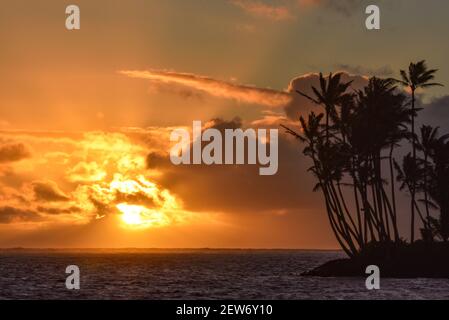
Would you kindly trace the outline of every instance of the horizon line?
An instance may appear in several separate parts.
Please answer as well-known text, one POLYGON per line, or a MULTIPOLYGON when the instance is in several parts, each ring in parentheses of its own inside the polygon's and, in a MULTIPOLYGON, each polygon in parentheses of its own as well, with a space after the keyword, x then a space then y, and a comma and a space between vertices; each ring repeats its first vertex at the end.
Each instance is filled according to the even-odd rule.
POLYGON ((338 248, 316 248, 318 249, 310 248, 262 248, 240 247, 27 247, 15 246, 13 247, 0 247, 0 251, 3 250, 36 250, 34 251, 52 250, 56 251, 57 250, 174 250, 187 250, 198 251, 202 250, 229 251, 243 251, 247 250, 258 251, 321 251, 343 251, 338 248))

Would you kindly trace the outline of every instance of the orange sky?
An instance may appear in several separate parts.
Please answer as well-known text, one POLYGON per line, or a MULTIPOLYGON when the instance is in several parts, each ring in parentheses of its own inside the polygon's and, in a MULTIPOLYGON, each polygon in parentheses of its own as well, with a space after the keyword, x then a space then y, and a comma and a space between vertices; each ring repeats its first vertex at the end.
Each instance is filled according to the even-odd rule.
MULTIPOLYGON (((21 0, 2 4, 0 15, 0 150, 0 247, 239 247, 270 248, 336 248, 319 193, 313 193, 314 180, 306 171, 309 165, 296 141, 281 134, 279 148, 279 170, 276 176, 260 176, 254 166, 174 167, 167 161, 170 131, 177 127, 189 127, 194 119, 218 128, 234 127, 279 128, 280 124, 296 125, 297 116, 315 107, 294 93, 296 88, 307 90, 318 80, 315 72, 344 70, 356 87, 363 85, 367 75, 390 76, 412 59, 423 56, 440 69, 440 81, 449 80, 449 72, 446 62, 449 46, 435 31, 447 26, 447 20, 432 4, 427 8, 434 13, 432 26, 420 27, 409 21, 400 4, 389 4, 385 7, 399 15, 397 24, 387 26, 384 34, 367 34, 361 27, 360 6, 344 0, 339 7, 324 1, 215 1, 209 5, 197 0, 143 1, 76 1, 81 10, 81 30, 69 31, 65 29, 65 4, 47 0, 36 3, 21 0), (434 47, 421 46, 407 55, 408 40, 411 28, 434 47)), ((420 7, 412 0, 409 16, 418 15, 420 7)), ((433 91, 434 97, 446 95, 445 88, 433 91)), ((391 13, 386 13, 386 20, 392 23, 391 13)))

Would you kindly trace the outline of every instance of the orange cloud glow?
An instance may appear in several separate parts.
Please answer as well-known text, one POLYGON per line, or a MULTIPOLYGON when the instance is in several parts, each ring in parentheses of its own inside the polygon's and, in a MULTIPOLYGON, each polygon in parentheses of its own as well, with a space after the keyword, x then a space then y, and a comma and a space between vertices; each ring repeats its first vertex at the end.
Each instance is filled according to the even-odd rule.
POLYGON ((284 6, 278 6, 270 5, 260 2, 249 0, 245 1, 241 0, 232 0, 231 3, 236 6, 242 9, 252 15, 269 19, 275 21, 287 20, 293 18, 288 8, 284 6))
POLYGON ((168 71, 152 70, 150 71, 120 71, 120 73, 129 77, 136 78, 145 79, 171 85, 181 85, 204 92, 216 97, 229 98, 248 103, 252 103, 270 107, 283 107, 291 101, 291 97, 289 93, 267 88, 259 88, 246 85, 242 85, 198 75, 186 73, 180 73, 168 71))
POLYGON ((146 156, 149 149, 142 141, 137 141, 124 133, 88 132, 76 137, 62 134, 58 136, 39 133, 4 133, 8 141, 14 141, 0 147, 1 150, 10 150, 13 156, 9 157, 11 161, 0 166, 0 224, 9 224, 18 227, 37 228, 53 224, 86 224, 94 220, 103 218, 110 215, 118 215, 124 228, 138 228, 161 227, 185 222, 191 214, 183 209, 181 201, 169 192, 151 181, 151 173, 146 167, 146 156), (33 156, 15 150, 25 150, 31 147, 34 152, 33 156), (45 172, 46 180, 42 179, 40 172, 45 172), (9 146, 22 146, 13 149, 9 146))

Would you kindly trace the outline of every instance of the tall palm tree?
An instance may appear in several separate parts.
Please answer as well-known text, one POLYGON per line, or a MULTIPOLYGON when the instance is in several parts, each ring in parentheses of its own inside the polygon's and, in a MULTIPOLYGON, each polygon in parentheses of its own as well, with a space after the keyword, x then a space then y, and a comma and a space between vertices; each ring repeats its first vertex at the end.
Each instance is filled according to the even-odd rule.
MULTIPOLYGON (((429 194, 429 179, 430 169, 429 158, 432 154, 433 150, 438 143, 439 137, 439 127, 434 127, 427 125, 423 125, 420 129, 420 139, 417 145, 417 149, 423 153, 424 157, 423 161, 424 167, 423 185, 422 187, 424 194, 424 200, 426 212, 426 218, 428 223, 430 223, 429 194)), ((441 138, 447 139, 447 134, 441 138)))
POLYGON ((297 91, 299 94, 311 101, 315 104, 319 105, 323 105, 325 109, 326 119, 326 143, 330 142, 329 141, 329 136, 330 118, 335 112, 335 105, 341 105, 344 100, 346 99, 345 94, 350 85, 351 85, 352 81, 344 83, 341 80, 342 73, 338 73, 334 75, 331 72, 326 79, 321 72, 319 75, 320 88, 312 87, 315 97, 311 97, 308 95, 298 90, 297 91))
MULTIPOLYGON (((439 70, 433 69, 428 70, 425 60, 422 60, 416 63, 410 63, 408 71, 402 70, 400 71, 401 79, 396 81, 400 83, 404 86, 410 89, 412 97, 411 103, 412 119, 411 127, 412 131, 412 158, 415 163, 416 161, 416 139, 415 130, 416 104, 416 90, 420 88, 425 88, 435 86, 442 86, 442 84, 433 82, 435 73, 439 70)), ((416 182, 412 182, 411 189, 411 242, 414 242, 415 222, 415 207, 416 182)))
POLYGON ((443 241, 447 242, 449 238, 449 148, 448 135, 444 135, 440 137, 436 136, 429 156, 432 160, 433 165, 430 171, 429 188, 429 196, 438 207, 440 212, 439 220, 433 220, 438 222, 438 226, 437 230, 443 241))
MULTIPOLYGON (((417 181, 419 181, 424 174, 422 167, 417 164, 414 160, 410 152, 407 155, 403 157, 403 161, 401 165, 395 161, 394 164, 396 169, 398 173, 397 177, 397 181, 401 183, 400 190, 408 189, 411 195, 412 194, 413 188, 417 181)), ((425 227, 426 225, 426 219, 422 215, 417 204, 415 200, 412 204, 412 207, 417 210, 418 214, 422 221, 425 227)))

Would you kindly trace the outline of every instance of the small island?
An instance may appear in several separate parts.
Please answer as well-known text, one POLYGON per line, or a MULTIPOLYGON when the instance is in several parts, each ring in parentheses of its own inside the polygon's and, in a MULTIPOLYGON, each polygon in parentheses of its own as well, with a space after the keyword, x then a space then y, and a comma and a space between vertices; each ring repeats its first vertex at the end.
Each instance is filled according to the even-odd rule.
POLYGON ((382 277, 391 278, 449 278, 449 244, 440 242, 428 243, 421 241, 416 241, 414 244, 404 243, 397 244, 393 243, 386 244, 374 243, 359 254, 351 258, 330 261, 312 270, 306 272, 301 275, 305 276, 332 277, 366 277, 366 267, 370 265, 376 265, 380 268, 382 277))
POLYGON ((304 146, 303 152, 312 162, 310 172, 315 176, 317 183, 313 189, 322 193, 329 222, 336 239, 348 258, 328 262, 303 274, 307 276, 336 277, 366 276, 365 272, 367 265, 378 265, 383 277, 408 278, 422 277, 433 278, 449 278, 449 134, 440 134, 440 128, 424 124, 418 128, 417 119, 420 109, 416 95, 428 88, 442 85, 434 81, 437 69, 429 69, 424 60, 409 65, 408 70, 400 70, 400 79, 371 77, 364 88, 355 91, 351 86, 352 82, 343 82, 341 73, 325 75, 320 74, 320 86, 311 88, 314 95, 296 92, 324 109, 323 113, 311 112, 307 118, 300 117, 301 133, 284 126, 287 132, 297 138, 304 146), (397 224, 399 219, 409 220, 409 232, 402 235, 397 224), (409 200, 407 208, 399 205, 398 192, 405 192, 409 200))

